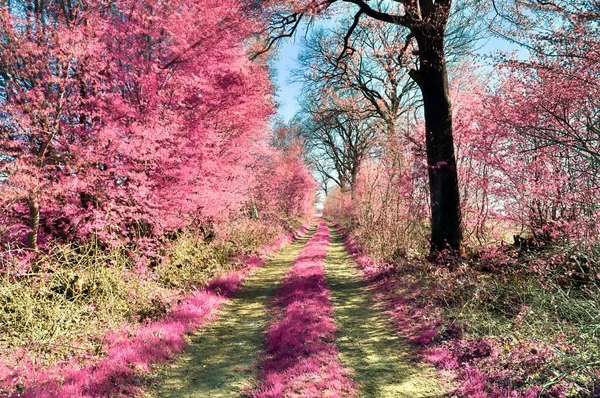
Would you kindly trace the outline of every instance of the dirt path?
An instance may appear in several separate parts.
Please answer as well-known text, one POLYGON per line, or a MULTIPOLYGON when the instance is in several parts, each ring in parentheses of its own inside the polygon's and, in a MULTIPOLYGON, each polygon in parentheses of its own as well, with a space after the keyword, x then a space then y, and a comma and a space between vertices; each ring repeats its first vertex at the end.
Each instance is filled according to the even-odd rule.
POLYGON ((340 365, 339 356, 335 343, 336 326, 332 316, 332 305, 328 288, 325 278, 324 262, 330 241, 330 231, 325 222, 320 221, 316 233, 301 251, 293 266, 288 271, 276 293, 276 298, 272 303, 272 320, 266 337, 266 345, 257 386, 252 393, 252 398, 305 397, 346 397, 355 396, 355 384, 349 376, 349 370, 340 365))
POLYGON ((222 310, 218 321, 192 336, 189 349, 174 363, 159 370, 154 378, 155 389, 147 397, 240 397, 253 390, 256 397, 302 397, 313 398, 328 396, 392 397, 437 398, 445 395, 433 369, 413 362, 409 349, 393 332, 381 309, 374 304, 357 268, 345 250, 340 235, 320 221, 319 232, 312 239, 316 229, 271 257, 267 264, 247 278, 238 294, 222 310), (352 380, 348 382, 357 388, 336 388, 322 391, 323 384, 342 383, 347 374, 352 380), (284 309, 290 315, 290 308, 300 309, 303 317, 293 316, 282 318, 284 309), (279 336, 276 340, 287 347, 279 347, 277 341, 272 341, 274 332, 284 336, 287 332, 290 341, 286 343, 279 336), (297 369, 313 369, 307 374, 298 374, 297 369), (282 325, 293 325, 299 322, 303 325, 276 329, 282 325), (296 384, 293 389, 272 387, 296 384), (300 340, 298 349, 287 349, 300 340), (311 383, 311 386, 298 387, 298 383, 311 383), (331 368, 325 370, 327 362, 331 368), (325 261, 323 275, 323 256, 325 261))

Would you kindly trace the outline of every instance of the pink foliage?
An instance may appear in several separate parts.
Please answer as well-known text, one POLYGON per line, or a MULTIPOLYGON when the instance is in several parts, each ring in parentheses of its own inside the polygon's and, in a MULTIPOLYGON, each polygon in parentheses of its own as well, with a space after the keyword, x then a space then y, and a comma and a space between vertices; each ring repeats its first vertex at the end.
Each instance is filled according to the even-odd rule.
POLYGON ((154 365, 171 358, 187 346, 186 335, 216 319, 216 310, 238 290, 246 276, 254 269, 264 264, 266 256, 307 231, 309 225, 304 225, 299 231, 280 237, 271 245, 264 247, 261 251, 261 257, 254 256, 245 258, 245 268, 222 275, 210 281, 204 289, 195 291, 186 297, 181 297, 177 306, 162 319, 150 323, 134 325, 124 324, 121 329, 109 332, 104 336, 103 345, 104 357, 93 364, 83 355, 66 364, 58 364, 48 368, 44 368, 27 360, 27 353, 21 353, 21 357, 14 363, 10 363, 16 356, 0 363, 0 382, 4 391, 12 391, 18 386, 25 386, 25 391, 21 393, 13 393, 13 397, 50 398, 117 396, 127 397, 139 392, 141 375, 151 370, 154 365))
MULTIPOLYGON (((444 328, 442 318, 434 303, 417 283, 406 283, 399 277, 397 268, 384 262, 374 260, 363 253, 359 244, 354 240, 347 237, 345 242, 347 248, 359 266, 365 279, 369 280, 375 298, 386 310, 389 318, 396 328, 397 332, 415 346, 415 350, 422 359, 436 366, 443 372, 442 376, 452 376, 456 388, 455 393, 462 397, 483 398, 525 398, 536 397, 541 388, 532 387, 525 391, 519 391, 511 387, 512 383, 521 381, 529 374, 534 374, 545 361, 553 355, 548 348, 531 343, 512 349, 508 356, 501 357, 498 352, 504 349, 497 341, 465 339, 459 327, 450 325, 444 328)), ((561 386, 557 385, 545 393, 550 397, 563 397, 564 393, 561 386)))
MULTIPOLYGON (((526 62, 511 62, 505 65, 500 88, 486 102, 486 115, 497 115, 494 119, 486 118, 485 128, 488 134, 480 139, 480 145, 494 145, 497 149, 490 157, 491 163, 501 179, 502 187, 496 186, 497 191, 503 190, 507 200, 506 215, 525 224, 536 237, 552 240, 563 237, 590 242, 594 241, 598 235, 599 216, 596 204, 598 200, 595 165, 599 152, 596 133, 592 125, 597 122, 595 113, 600 87, 594 77, 598 72, 597 54, 581 48, 581 56, 566 59, 559 57, 542 57, 526 62)), ((573 48, 569 47, 558 51, 572 52, 573 48)))
POLYGON ((452 95, 455 109, 454 124, 460 177, 465 235, 481 246, 492 240, 499 240, 507 229, 532 236, 539 242, 545 243, 563 239, 590 244, 597 240, 600 218, 597 206, 599 191, 596 176, 596 166, 600 153, 595 126, 598 122, 597 110, 600 87, 597 80, 600 43, 594 35, 594 28, 574 18, 567 23, 571 29, 556 36, 550 35, 544 43, 537 43, 541 50, 525 61, 514 59, 510 55, 496 64, 499 77, 497 82, 487 82, 473 74, 473 65, 464 65, 454 84, 452 95))
POLYGON ((152 238, 187 227, 200 220, 222 220, 245 211, 260 184, 267 183, 273 191, 288 195, 285 205, 267 198, 264 212, 293 217, 306 210, 306 203, 314 188, 311 177, 299 157, 269 147, 269 117, 273 114, 272 89, 266 64, 250 61, 246 53, 248 42, 261 25, 247 16, 240 0, 203 0, 195 2, 121 0, 108 4, 94 0, 63 12, 56 7, 40 10, 44 16, 20 12, 18 7, 0 6, 1 51, 6 72, 0 80, 0 177, 1 206, 8 210, 0 216, 0 241, 12 243, 24 239, 25 234, 39 231, 39 237, 28 244, 32 247, 51 238, 80 239, 93 235, 107 242, 137 241, 141 246, 152 245, 152 238))
POLYGON ((343 397, 355 392, 356 387, 338 360, 338 352, 333 342, 336 328, 332 316, 332 308, 326 284, 323 265, 330 238, 329 230, 326 224, 320 219, 317 232, 301 252, 278 290, 275 302, 275 321, 269 328, 267 338, 267 350, 262 367, 262 383, 252 395, 259 398, 290 396, 307 397, 343 397))
MULTIPOLYGON (((266 221, 277 219, 283 215, 289 217, 302 218, 312 214, 316 190, 316 182, 304 162, 302 146, 300 142, 293 141, 278 145, 276 150, 272 149, 269 157, 264 158, 260 165, 260 169, 264 176, 269 176, 258 181, 252 195, 255 203, 266 221)), ((275 138, 286 132, 276 131, 275 138)))

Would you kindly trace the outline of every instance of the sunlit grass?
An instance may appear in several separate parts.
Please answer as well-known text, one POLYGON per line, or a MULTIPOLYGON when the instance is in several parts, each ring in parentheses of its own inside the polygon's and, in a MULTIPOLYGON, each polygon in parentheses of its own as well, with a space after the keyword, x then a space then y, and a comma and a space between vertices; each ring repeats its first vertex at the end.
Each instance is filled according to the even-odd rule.
POLYGON ((189 348, 184 355, 171 364, 163 367, 155 374, 151 381, 152 386, 148 396, 165 397, 237 397, 250 386, 250 381, 257 371, 256 365, 264 344, 264 335, 269 319, 268 307, 274 291, 283 277, 286 269, 290 266, 312 234, 312 232, 272 256, 265 266, 258 269, 246 279, 240 292, 220 312, 219 321, 191 336, 189 348))
POLYGON ((331 291, 331 298, 334 305, 334 316, 337 327, 336 341, 341 354, 342 363, 353 370, 353 376, 361 390, 361 397, 403 397, 407 398, 442 397, 445 391, 432 367, 415 362, 409 348, 392 330, 392 326, 386 322, 386 317, 382 309, 375 305, 367 286, 344 248, 342 240, 338 233, 334 232, 332 236, 332 242, 326 258, 327 282, 331 291))

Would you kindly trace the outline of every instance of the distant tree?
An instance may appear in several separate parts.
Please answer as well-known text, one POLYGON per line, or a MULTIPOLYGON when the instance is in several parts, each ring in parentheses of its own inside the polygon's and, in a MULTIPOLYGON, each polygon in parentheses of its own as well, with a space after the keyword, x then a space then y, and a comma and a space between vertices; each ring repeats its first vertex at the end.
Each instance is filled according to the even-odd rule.
POLYGON ((411 47, 414 63, 408 74, 418 86, 422 95, 425 120, 425 146, 427 158, 430 194, 431 220, 431 253, 446 249, 459 252, 462 237, 459 190, 452 130, 452 117, 451 104, 449 95, 445 40, 452 4, 451 0, 434 1, 430 0, 400 0, 392 4, 379 3, 375 6, 362 0, 329 0, 327 1, 314 1, 301 4, 294 2, 275 3, 270 24, 271 35, 265 46, 265 50, 271 47, 279 38, 293 35, 303 18, 326 13, 336 3, 351 4, 357 8, 344 34, 344 47, 339 56, 339 65, 343 66, 344 58, 352 52, 351 39, 359 26, 363 17, 370 18, 387 24, 405 27, 408 31, 406 38, 400 43, 395 43, 393 51, 397 51, 396 55, 401 57, 411 47))
POLYGON ((298 74, 303 86, 303 95, 316 97, 314 101, 318 101, 317 93, 335 90, 338 96, 359 96, 366 105, 362 111, 364 116, 367 112, 373 117, 379 117, 386 127, 385 131, 391 136, 395 135, 399 117, 405 112, 414 111, 415 99, 415 85, 408 75, 412 58, 409 48, 398 48, 406 33, 395 26, 374 20, 363 20, 356 28, 350 42, 350 54, 340 58, 340 44, 344 42, 344 31, 336 29, 322 29, 314 33, 305 43, 305 50, 301 53, 298 74))
MULTIPOLYGON (((347 105, 337 112, 357 113, 344 117, 349 120, 363 120, 369 123, 361 123, 356 127, 371 130, 361 132, 360 136, 368 147, 371 156, 375 156, 386 162, 392 160, 394 171, 405 175, 412 173, 411 167, 405 155, 412 148, 398 144, 406 138, 421 146, 413 132, 401 125, 405 119, 418 113, 419 101, 415 84, 408 75, 412 58, 410 54, 411 49, 405 49, 405 55, 399 55, 398 43, 402 41, 406 32, 402 28, 371 19, 362 20, 351 39, 351 54, 340 58, 340 52, 344 42, 344 31, 336 28, 318 30, 305 41, 305 49, 300 56, 300 67, 297 72, 298 78, 303 84, 303 98, 309 98, 311 103, 331 107, 332 102, 329 97, 334 93, 340 103, 343 99, 347 105), (381 151, 390 151, 385 156, 381 151)), ((315 111, 305 106, 303 110, 307 118, 315 111)), ((360 170, 355 167, 352 186, 360 170)), ((317 154, 316 158, 327 159, 317 154)), ((314 112, 311 117, 318 119, 314 112)), ((366 159, 362 155, 361 164, 366 159)))
POLYGON ((297 123, 301 124, 300 131, 311 163, 316 170, 323 178, 332 180, 345 192, 352 192, 362 163, 366 159, 374 145, 375 139, 381 128, 379 121, 365 107, 364 101, 359 97, 340 97, 338 92, 324 88, 318 94, 306 96, 302 103, 302 117, 297 123))

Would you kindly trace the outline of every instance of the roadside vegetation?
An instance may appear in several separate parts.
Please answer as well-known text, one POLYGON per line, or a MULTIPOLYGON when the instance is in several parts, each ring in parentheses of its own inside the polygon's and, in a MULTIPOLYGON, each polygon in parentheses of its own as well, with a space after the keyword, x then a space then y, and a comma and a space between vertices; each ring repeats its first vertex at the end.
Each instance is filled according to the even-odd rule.
MULTIPOLYGON (((317 234, 283 277, 288 259, 262 274, 269 287, 256 303, 242 288, 247 277, 251 288, 261 284, 252 274, 312 219, 317 199, 329 221, 339 224, 376 306, 371 307, 363 289, 354 290, 369 312, 384 307, 394 331, 453 383, 455 395, 479 398, 600 397, 600 5, 599 0, 401 0, 374 2, 363 0, 0 0, 0 394, 17 397, 128 396, 138 393, 143 375, 185 349, 190 334, 213 324, 221 307, 241 294, 237 306, 262 310, 249 338, 264 368, 253 373, 257 396, 317 395, 326 387, 326 394, 352 395, 371 382, 339 362, 348 346, 336 343, 336 331, 359 333, 359 324, 334 325, 343 300, 327 289, 351 267, 323 267, 330 236, 321 220, 317 234), (277 118, 276 48, 286 39, 303 35, 294 80, 301 87, 296 115, 277 118), (270 318, 265 353, 259 355, 258 341, 270 318), (289 338, 286 348, 276 343, 289 338), (301 318, 287 316, 294 309, 301 318)), ((418 395, 438 389, 427 379, 418 395)), ((391 332, 383 323, 377 333, 391 332)))

